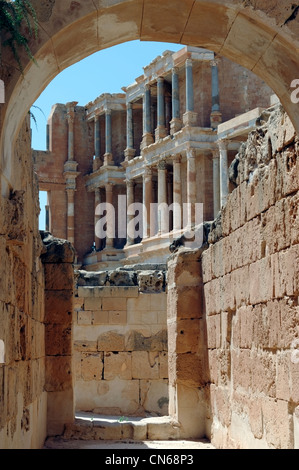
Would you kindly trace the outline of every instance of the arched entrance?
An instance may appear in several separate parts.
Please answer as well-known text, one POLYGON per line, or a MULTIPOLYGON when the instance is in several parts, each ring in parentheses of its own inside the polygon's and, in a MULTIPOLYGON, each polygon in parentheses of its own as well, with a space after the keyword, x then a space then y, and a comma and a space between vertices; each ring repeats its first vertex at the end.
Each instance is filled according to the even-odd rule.
MULTIPOLYGON (((40 24, 40 38, 38 44, 31 46, 40 68, 24 59, 24 77, 20 76, 16 70, 8 67, 9 78, 2 76, 6 86, 6 103, 1 112, 2 129, 1 134, 1 196, 6 196, 15 185, 11 160, 13 145, 24 117, 31 105, 46 86, 60 71, 92 53, 119 43, 136 39, 165 41, 205 47, 225 56, 248 68, 265 80, 278 96, 292 120, 297 130, 299 130, 299 111, 297 105, 291 101, 291 84, 299 72, 298 61, 298 42, 295 38, 297 21, 292 19, 293 12, 290 1, 285 13, 272 11, 273 17, 266 16, 267 11, 254 11, 247 1, 247 8, 241 1, 236 1, 232 7, 229 1, 218 1, 208 2, 188 0, 168 0, 162 3, 157 0, 139 0, 111 1, 102 2, 44 2, 36 3, 40 24)), ((3 58, 6 63, 10 62, 8 55, 3 58)))

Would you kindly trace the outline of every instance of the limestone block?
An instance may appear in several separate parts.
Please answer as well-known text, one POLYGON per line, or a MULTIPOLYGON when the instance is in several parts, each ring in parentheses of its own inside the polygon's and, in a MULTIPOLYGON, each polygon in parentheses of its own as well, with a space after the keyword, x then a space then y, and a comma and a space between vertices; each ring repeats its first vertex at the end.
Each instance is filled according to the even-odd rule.
POLYGON ((65 325, 72 322, 73 302, 72 292, 68 290, 64 291, 45 291, 45 323, 65 324, 65 325))
POLYGON ((161 416, 168 415, 168 405, 169 401, 168 392, 168 380, 151 380, 153 381, 145 380, 140 380, 140 392, 141 404, 146 412, 156 413, 161 416))
POLYGON ((127 312, 125 311, 110 311, 108 312, 109 320, 109 324, 121 324, 125 325, 127 322, 127 312))
POLYGON ((114 331, 108 331, 108 332, 101 334, 98 338, 97 347, 98 351, 124 351, 125 349, 125 336, 114 331))
POLYGON ((289 234, 290 240, 290 244, 294 245, 295 244, 299 243, 299 192, 294 195, 286 198, 285 202, 286 204, 284 216, 285 218, 285 233, 289 234))
POLYGON ((136 284, 136 274, 137 273, 128 271, 122 270, 117 270, 113 271, 109 271, 108 274, 108 278, 107 280, 111 286, 135 286, 136 284))
POLYGON ((110 381, 108 380, 113 380, 117 377, 123 380, 132 380, 132 354, 128 352, 112 353, 114 352, 104 352, 104 379, 110 381))
POLYGON ((95 325, 101 325, 108 324, 109 322, 109 311, 93 311, 92 314, 92 324, 95 325))
POLYGON ((289 413, 288 406, 288 402, 281 400, 275 400, 272 398, 265 398, 262 404, 263 419, 266 439, 269 446, 278 449, 289 449, 293 447, 292 439, 293 435, 292 429, 293 427, 292 417, 289 413))
POLYGON ((90 311, 79 311, 77 314, 77 321, 78 325, 91 325, 92 323, 92 312, 90 311))
POLYGON ((183 286, 177 288, 177 294, 175 300, 175 304, 173 308, 176 308, 176 314, 178 319, 182 319, 201 318, 203 313, 201 305, 202 299, 202 291, 200 286, 194 287, 181 287, 183 286))
MULTIPOLYGON (((255 342, 256 345, 259 338, 254 338, 254 322, 253 307, 249 305, 247 306, 241 306, 237 311, 236 315, 239 317, 240 321, 238 325, 240 335, 240 339, 238 343, 234 341, 234 345, 244 349, 249 349, 252 347, 252 343, 255 342)), ((259 304, 257 307, 259 312, 261 313, 261 307, 259 304)))
POLYGON ((107 272, 105 271, 95 272, 91 272, 80 270, 76 272, 78 273, 77 281, 77 285, 80 286, 104 286, 107 280, 107 272))
POLYGON ((132 330, 127 334, 126 341, 126 351, 167 351, 167 330, 163 329, 158 331, 157 333, 152 335, 150 332, 146 335, 145 335, 144 331, 136 330, 132 330))
POLYGON ((127 303, 127 308, 128 312, 143 311, 148 311, 150 306, 149 298, 149 294, 141 293, 140 292, 137 298, 128 298, 127 303))
POLYGON ((159 378, 164 379, 168 379, 168 353, 165 351, 159 353, 159 378))
POLYGON ((211 386, 211 399, 213 414, 221 424, 222 426, 229 427, 231 423, 231 394, 229 389, 220 387, 211 386))
POLYGON ((273 378, 276 374, 276 356, 271 352, 257 352, 254 350, 251 355, 250 362, 250 368, 252 379, 252 388, 258 392, 264 393, 267 396, 272 397, 276 397, 276 384, 273 378))
POLYGON ((47 435, 50 436, 62 435, 65 425, 73 423, 74 417, 74 403, 73 390, 69 390, 61 391, 52 391, 47 393, 47 414, 48 418, 47 423, 47 435))
POLYGON ((93 399, 95 404, 92 408, 101 408, 102 412, 103 412, 105 408, 109 411, 113 406, 115 409, 115 403, 119 408, 120 413, 124 415, 133 415, 140 411, 139 396, 139 380, 122 380, 117 378, 110 381, 102 381, 97 384, 97 393, 93 399))
POLYGON ((221 318, 220 314, 219 314, 207 317, 207 334, 208 348, 211 349, 219 348, 220 346, 221 338, 220 333, 221 329, 221 318))
POLYGON ((137 272, 137 277, 138 287, 140 292, 163 292, 163 291, 165 287, 165 277, 163 271, 141 271, 137 272))
MULTIPOLYGON (((186 320, 180 320, 175 324, 170 325, 175 326, 177 333, 176 349, 178 354, 190 352, 195 353, 199 350, 200 336, 200 320, 196 319, 190 319, 186 320)), ((171 327, 169 330, 169 334, 171 337, 173 333, 171 327)))
POLYGON ((71 356, 55 357, 48 356, 46 359, 46 373, 45 390, 49 392, 70 390, 72 387, 72 360, 71 356))
MULTIPOLYGON (((137 298, 139 294, 138 291, 138 287, 136 286, 103 286, 105 287, 81 288, 85 290, 89 289, 90 293, 91 296, 105 298, 105 297, 122 298, 137 298)), ((80 292, 83 292, 78 289, 79 295, 81 295, 80 292)))
POLYGON ((252 359, 250 355, 250 350, 244 349, 239 350, 231 350, 231 360, 232 370, 231 372, 234 385, 234 390, 236 390, 240 387, 245 390, 249 390, 252 386, 252 375, 253 371, 252 366, 253 366, 252 359))
POLYGON ((71 327, 59 324, 48 324, 45 329, 45 351, 47 356, 66 356, 71 355, 72 351, 72 336, 71 327))
POLYGON ((73 278, 74 276, 74 272, 72 264, 66 263, 47 263, 44 265, 45 279, 45 286, 47 290, 73 290, 74 282, 73 278))
MULTIPOLYGON (((149 294, 150 298, 150 307, 151 311, 166 311, 167 307, 167 294, 164 292, 160 292, 162 293, 149 294)), ((147 296, 147 294, 145 298, 149 297, 147 296)), ((144 294, 143 294, 144 296, 146 295, 144 294)), ((140 296, 142 295, 141 293, 140 296)))
POLYGON ((145 351, 132 351, 132 377, 135 379, 159 379, 159 354, 157 354, 153 357, 151 357, 149 352, 145 351))
POLYGON ((256 304, 260 302, 264 302, 270 300, 273 295, 273 272, 271 268, 271 257, 266 257, 254 263, 249 266, 249 278, 250 300, 250 304, 256 304))
POLYGON ((76 311, 83 310, 84 306, 84 298, 82 297, 76 297, 75 295, 74 300, 74 311, 76 311))
POLYGON ((290 371, 291 367, 291 361, 290 352, 280 351, 277 353, 277 357, 276 390, 276 397, 280 399, 288 401, 290 397, 291 393, 290 371))
POLYGON ((54 237, 48 232, 44 231, 40 231, 41 236, 43 244, 46 250, 41 256, 41 258, 43 263, 73 263, 74 261, 75 253, 74 249, 72 245, 69 241, 59 239, 54 237))
POLYGON ((244 267, 237 269, 231 273, 232 290, 234 291, 235 295, 236 308, 240 307, 244 303, 248 304, 249 300, 249 266, 244 266, 244 267))
POLYGON ((81 351, 96 352, 97 350, 97 341, 82 340, 75 338, 74 341, 74 350, 77 351, 81 351))
POLYGON ((176 363, 177 371, 177 382, 181 384, 187 385, 191 387, 200 387, 204 386, 206 379, 206 375, 201 358, 196 354, 187 353, 185 354, 179 354, 177 357, 177 365, 176 363))
POLYGON ((99 353, 81 353, 81 376, 83 380, 87 381, 98 380, 102 380, 103 364, 103 352, 99 353))
POLYGON ((102 299, 98 298, 88 297, 84 299, 84 310, 86 311, 101 310, 102 306, 102 299))
POLYGON ((124 298, 116 296, 116 297, 106 297, 102 299, 102 310, 121 311, 126 311, 127 309, 127 300, 124 296, 124 298))

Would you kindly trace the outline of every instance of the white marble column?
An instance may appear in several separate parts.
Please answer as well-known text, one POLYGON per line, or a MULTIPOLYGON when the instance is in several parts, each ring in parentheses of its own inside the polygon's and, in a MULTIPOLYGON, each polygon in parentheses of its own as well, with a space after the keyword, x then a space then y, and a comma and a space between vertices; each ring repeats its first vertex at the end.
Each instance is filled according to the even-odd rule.
POLYGON ((186 110, 183 116, 183 122, 185 126, 196 126, 197 114, 194 110, 194 96, 193 73, 193 66, 192 59, 187 59, 185 64, 186 80, 186 110))
MULTIPOLYGON (((113 248, 114 246, 114 231, 115 227, 114 212, 109 210, 108 206, 106 215, 107 225, 106 246, 106 248, 113 248)), ((106 204, 114 205, 113 204, 113 184, 109 183, 108 182, 105 186, 106 194, 106 204)))
MULTIPOLYGON (((95 191, 95 212, 98 205, 101 203, 100 188, 96 188, 95 191)), ((99 237, 97 237, 95 233, 95 246, 97 251, 101 249, 101 245, 102 241, 99 237)), ((97 223, 100 219, 100 217, 99 216, 95 214, 95 218, 94 222, 95 226, 95 228, 97 223)))
POLYGON ((221 207, 223 207, 226 203, 229 192, 228 171, 228 143, 230 143, 226 140, 220 140, 219 139, 218 144, 220 155, 220 199, 221 207))
POLYGON ((130 101, 127 104, 127 146, 124 152, 127 161, 131 160, 135 156, 134 141, 134 135, 133 128, 134 130, 133 119, 133 105, 130 101))
POLYGON ((171 135, 172 135, 180 130, 182 126, 182 123, 180 117, 180 110, 179 87, 179 82, 178 69, 177 67, 173 67, 172 72, 172 119, 170 123, 170 131, 171 135))
POLYGON ((150 89, 149 85, 146 85, 145 88, 143 98, 143 135, 142 139, 141 148, 142 149, 153 143, 154 141, 152 133, 151 118, 151 96, 150 89))
POLYGON ((211 77, 212 99, 212 108, 210 118, 211 126, 213 129, 217 129, 218 125, 222 122, 222 114, 220 110, 220 97, 218 71, 218 66, 217 59, 214 59, 211 63, 211 77))
POLYGON ((67 111, 68 131, 68 161, 73 161, 74 159, 74 131, 75 111, 75 106, 79 103, 74 101, 75 102, 68 102, 66 105, 67 111))
POLYGON ((215 219, 220 209, 220 171, 219 156, 219 152, 218 150, 214 150, 212 156, 213 154, 213 199, 214 217, 215 219))
POLYGON ((114 165, 112 151, 112 113, 111 109, 106 109, 105 112, 105 148, 104 161, 104 165, 114 165))
POLYGON ((165 137, 166 136, 165 117, 165 97, 164 84, 164 80, 161 76, 157 80, 157 127, 155 131, 155 140, 157 141, 165 137))
POLYGON ((188 149, 187 152, 187 192, 188 214, 188 220, 187 224, 189 228, 195 225, 195 214, 196 192, 196 153, 195 149, 188 149))
POLYGON ((100 118, 97 114, 94 118, 94 150, 95 158, 93 164, 93 170, 95 171, 101 167, 102 162, 100 158, 100 118))
POLYGON ((165 161, 161 161, 158 165, 158 233, 160 234, 169 233, 169 222, 167 198, 167 170, 165 161))
POLYGON ((182 198, 181 175, 181 156, 175 156, 173 160, 173 202, 174 206, 173 215, 173 230, 180 230, 182 227, 182 198))
MULTIPOLYGON (((127 198, 127 209, 134 204, 135 200, 134 195, 134 189, 135 183, 131 180, 126 180, 127 198)), ((134 215, 128 214, 127 212, 127 240, 126 245, 129 246, 134 244, 134 238, 133 233, 128 233, 128 229, 130 222, 134 219, 134 215)), ((132 229, 131 224, 130 227, 132 229)))
POLYGON ((143 179, 143 205, 144 209, 143 216, 143 239, 149 238, 150 234, 150 218, 152 198, 152 172, 151 168, 147 168, 144 170, 143 179))

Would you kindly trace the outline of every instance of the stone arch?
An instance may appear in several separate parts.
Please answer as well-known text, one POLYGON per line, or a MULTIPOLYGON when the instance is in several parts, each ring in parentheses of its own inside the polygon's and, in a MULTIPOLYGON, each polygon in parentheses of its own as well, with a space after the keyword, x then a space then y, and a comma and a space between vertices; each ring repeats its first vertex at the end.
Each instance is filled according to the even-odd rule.
MULTIPOLYGON (((12 146, 26 112, 51 80, 64 69, 95 52, 114 45, 131 40, 173 42, 188 45, 205 47, 230 59, 251 70, 264 80, 277 94, 290 117, 297 131, 299 131, 299 107, 291 101, 291 83, 299 76, 298 42, 298 21, 293 2, 288 0, 281 6, 271 7, 270 2, 216 0, 210 1, 196 0, 166 0, 162 3, 158 0, 107 0, 66 2, 33 1, 39 20, 39 39, 30 45, 38 63, 38 69, 24 53, 22 60, 24 71, 23 77, 14 67, 8 65, 4 70, 2 78, 7 88, 6 104, 1 108, 2 131, 1 135, 2 165, 2 195, 6 194, 10 187, 12 169, 10 165, 12 146)), ((12 61, 9 51, 4 51, 3 62, 9 65, 12 61)))

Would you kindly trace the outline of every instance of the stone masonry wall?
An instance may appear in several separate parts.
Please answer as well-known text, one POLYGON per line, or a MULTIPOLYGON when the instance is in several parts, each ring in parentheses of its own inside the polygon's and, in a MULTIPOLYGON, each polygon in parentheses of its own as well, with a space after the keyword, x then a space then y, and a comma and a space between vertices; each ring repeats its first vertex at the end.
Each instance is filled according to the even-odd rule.
POLYGON ((168 366, 166 308, 165 273, 160 270, 120 270, 113 271, 94 272, 77 271, 77 288, 75 298, 74 325, 75 408, 79 411, 93 411, 102 414, 137 416, 143 416, 147 413, 162 415, 168 415, 168 366))
POLYGON ((202 263, 207 330, 208 354, 212 422, 211 433, 212 443, 218 448, 299 448, 299 359, 298 355, 299 327, 298 295, 299 291, 298 263, 299 259, 299 159, 299 140, 289 119, 279 105, 271 113, 265 112, 259 120, 257 130, 250 134, 230 168, 230 180, 235 186, 209 236, 210 247, 203 253, 202 263))
POLYGON ((38 228, 38 190, 37 179, 33 171, 29 119, 29 115, 23 125, 15 145, 11 160, 12 173, 10 195, 6 198, 2 197, 0 203, 0 337, 4 350, 4 355, 1 359, 0 368, 0 449, 39 448, 43 445, 46 433, 47 394, 44 389, 45 377, 45 342, 44 313, 44 276, 40 257, 43 247, 38 228))

